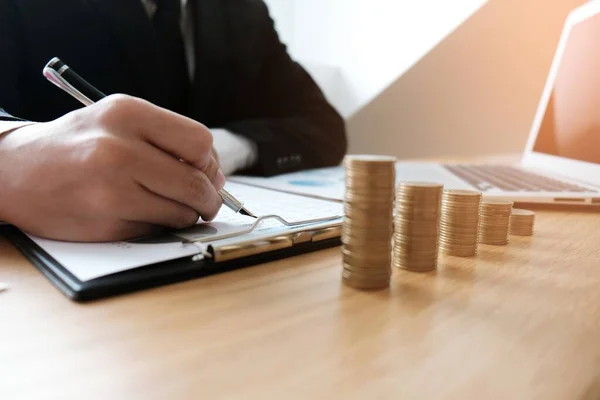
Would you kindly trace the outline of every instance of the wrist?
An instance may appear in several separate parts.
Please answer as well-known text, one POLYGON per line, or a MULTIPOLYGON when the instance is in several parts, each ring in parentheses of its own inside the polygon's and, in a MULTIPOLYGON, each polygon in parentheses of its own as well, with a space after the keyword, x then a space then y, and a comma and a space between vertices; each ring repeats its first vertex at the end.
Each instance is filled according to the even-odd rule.
POLYGON ((29 121, 0 121, 0 187, 3 188, 3 192, 0 198, 0 222, 11 223, 9 206, 11 203, 11 188, 9 184, 9 176, 7 176, 9 169, 10 169, 8 165, 4 165, 4 163, 9 163, 10 157, 8 157, 11 151, 11 143, 3 140, 13 133, 21 129, 37 123, 29 121))

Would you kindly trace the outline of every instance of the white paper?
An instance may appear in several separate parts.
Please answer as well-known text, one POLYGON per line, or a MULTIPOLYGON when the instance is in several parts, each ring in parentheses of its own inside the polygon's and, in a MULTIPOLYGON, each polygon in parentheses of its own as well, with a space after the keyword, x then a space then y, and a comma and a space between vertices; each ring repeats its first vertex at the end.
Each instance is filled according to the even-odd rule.
MULTIPOLYGON (((345 172, 343 166, 308 170, 266 178, 243 176, 233 176, 229 180, 254 186, 319 198, 339 201, 343 201, 345 193, 345 172)), ((430 181, 442 183, 446 189, 473 189, 473 187, 443 168, 440 164, 428 162, 414 162, 404 161, 396 164, 396 183, 403 181, 430 181)))
MULTIPOLYGON (((253 224, 254 218, 237 214, 223 206, 214 221, 209 223, 201 222, 191 228, 158 236, 129 241, 102 243, 73 243, 56 241, 28 236, 53 258, 82 282, 147 265, 201 254, 204 246, 200 244, 183 244, 181 238, 194 239, 201 238, 204 244, 211 243, 211 236, 243 231, 253 224)), ((227 184, 227 190, 243 202, 247 208, 257 215, 277 214, 291 222, 330 217, 343 215, 343 205, 336 202, 314 199, 233 183, 227 184)), ((291 229, 276 221, 265 221, 252 234, 226 240, 222 242, 231 243, 305 229, 305 227, 291 229)), ((314 228, 336 224, 333 222, 316 224, 314 228)))
POLYGON ((344 197, 344 188, 345 182, 344 169, 341 165, 337 167, 332 167, 308 170, 265 178, 261 177, 237 176, 230 177, 230 181, 252 185, 259 187, 272 189, 286 192, 311 196, 324 199, 342 201, 344 197))
MULTIPOLYGON (((237 198, 243 201, 245 207, 257 216, 276 214, 291 223, 295 222, 334 217, 339 217, 339 224, 343 215, 343 206, 340 202, 310 198, 302 196, 274 191, 236 183, 230 181, 225 188, 237 198)), ((211 237, 247 230, 255 221, 254 218, 235 213, 224 206, 212 223, 199 223, 194 227, 174 233, 175 235, 191 240, 200 239, 205 243, 213 243, 211 237)), ((295 227, 288 227, 275 220, 268 220, 261 223, 251 234, 247 234, 243 237, 220 240, 219 243, 233 243, 242 240, 252 240, 275 235, 285 232, 292 232, 306 229, 305 226, 295 227)), ((334 225, 336 221, 329 221, 313 225, 316 228, 334 225)))
POLYGON ((96 243, 75 243, 56 241, 29 236, 32 240, 47 252, 53 258, 82 282, 147 265, 195 255, 201 253, 200 245, 190 244, 183 245, 180 241, 173 240, 169 243, 144 243, 122 242, 96 243))

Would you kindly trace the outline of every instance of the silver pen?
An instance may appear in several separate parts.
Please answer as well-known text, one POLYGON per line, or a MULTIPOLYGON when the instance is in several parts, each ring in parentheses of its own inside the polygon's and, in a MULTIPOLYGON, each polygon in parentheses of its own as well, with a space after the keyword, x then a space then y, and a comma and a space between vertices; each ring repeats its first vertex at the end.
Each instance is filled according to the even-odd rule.
MULTIPOLYGON (((47 63, 43 70, 44 77, 55 85, 69 94, 86 106, 93 104, 107 96, 97 89, 81 77, 67 65, 56 57, 47 63)), ((256 218, 257 217, 242 205, 244 204, 223 188, 218 192, 222 199, 223 204, 236 213, 256 218)))

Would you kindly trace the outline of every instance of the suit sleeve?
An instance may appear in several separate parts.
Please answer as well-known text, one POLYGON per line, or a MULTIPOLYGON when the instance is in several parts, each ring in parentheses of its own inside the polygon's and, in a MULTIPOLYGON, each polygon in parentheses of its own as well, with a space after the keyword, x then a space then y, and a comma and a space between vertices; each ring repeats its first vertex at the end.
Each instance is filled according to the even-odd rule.
POLYGON ((19 89, 19 71, 21 63, 21 58, 24 50, 20 48, 20 38, 17 12, 12 2, 8 0, 0 0, 0 53, 2 56, 0 63, 0 120, 5 121, 10 121, 21 120, 8 113, 19 109, 20 98, 19 89))
POLYGON ((5 111, 1 108, 0 109, 0 121, 22 121, 22 120, 18 118, 11 115, 5 111))
POLYGON ((290 58, 285 46, 281 43, 275 30, 273 22, 264 3, 260 0, 260 12, 264 14, 264 20, 268 25, 264 34, 266 50, 254 100, 258 101, 260 113, 257 118, 231 123, 224 127, 231 131, 246 136, 257 145, 258 159, 253 168, 243 172, 268 176, 303 169, 338 165, 346 152, 347 144, 344 121, 338 113, 327 101, 318 86, 304 69, 290 58))

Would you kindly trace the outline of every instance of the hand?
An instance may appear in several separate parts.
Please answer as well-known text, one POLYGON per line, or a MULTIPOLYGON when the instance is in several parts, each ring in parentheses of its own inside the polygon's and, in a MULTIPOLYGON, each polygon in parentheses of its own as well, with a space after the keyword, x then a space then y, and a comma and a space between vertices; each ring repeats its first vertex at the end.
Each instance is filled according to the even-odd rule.
POLYGON ((195 224, 200 216, 207 221, 215 217, 221 206, 221 199, 217 191, 225 185, 225 178, 212 154, 212 135, 204 125, 139 99, 123 95, 114 95, 88 107, 70 113, 54 121, 26 126, 0 137, 0 219, 32 234, 52 239, 74 241, 110 241, 150 234, 160 227, 183 228, 195 224))
POLYGON ((212 147, 212 155, 215 161, 216 161, 219 166, 220 164, 220 163, 218 155, 214 147, 212 147))

